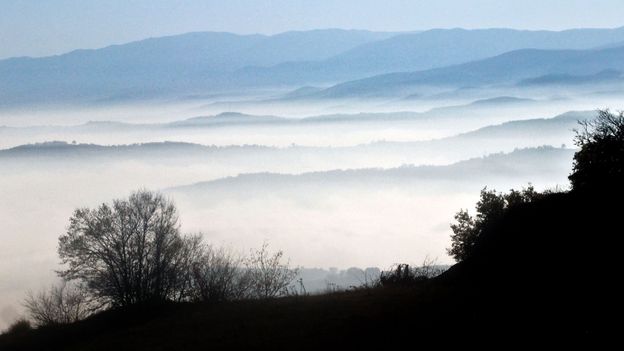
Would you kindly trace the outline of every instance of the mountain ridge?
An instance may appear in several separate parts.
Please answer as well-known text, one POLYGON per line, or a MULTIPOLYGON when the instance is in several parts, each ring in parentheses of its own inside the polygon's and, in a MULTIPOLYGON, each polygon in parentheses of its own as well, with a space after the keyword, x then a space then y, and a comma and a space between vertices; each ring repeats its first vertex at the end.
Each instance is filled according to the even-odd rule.
POLYGON ((51 104, 63 102, 128 101, 167 97, 184 97, 204 94, 208 90, 221 92, 259 87, 302 87, 313 83, 334 84, 381 74, 447 67, 489 57, 525 47, 587 49, 620 42, 624 37, 624 27, 612 29, 583 29, 558 32, 500 29, 478 30, 443 29, 412 33, 405 33, 331 30, 288 32, 272 36, 254 35, 241 35, 219 32, 198 32, 159 38, 154 38, 92 50, 76 50, 66 54, 39 58, 16 58, 0 60, 0 96, 3 105, 8 107, 29 104, 51 104), (493 43, 491 48, 477 43, 493 43))

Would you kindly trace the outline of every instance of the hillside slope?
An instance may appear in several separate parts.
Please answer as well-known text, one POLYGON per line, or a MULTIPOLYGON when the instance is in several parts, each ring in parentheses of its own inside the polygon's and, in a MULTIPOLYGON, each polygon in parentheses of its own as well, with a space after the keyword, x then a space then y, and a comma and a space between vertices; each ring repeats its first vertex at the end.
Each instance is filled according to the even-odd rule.
POLYGON ((618 215, 624 209, 620 202, 609 202, 622 193, 601 194, 572 192, 552 195, 533 203, 513 209, 486 231, 473 258, 456 265, 438 278, 412 288, 380 288, 317 296, 287 298, 270 301, 235 302, 216 305, 187 304, 139 308, 123 311, 109 311, 72 325, 46 328, 23 334, 0 336, 0 349, 6 350, 106 350, 237 349, 255 347, 314 349, 332 347, 363 348, 396 346, 417 340, 430 341, 450 335, 461 340, 521 337, 524 342, 546 338, 553 341, 571 337, 578 341, 587 341, 614 335, 608 317, 617 318, 613 304, 617 295, 615 279, 617 238, 616 232, 618 215))

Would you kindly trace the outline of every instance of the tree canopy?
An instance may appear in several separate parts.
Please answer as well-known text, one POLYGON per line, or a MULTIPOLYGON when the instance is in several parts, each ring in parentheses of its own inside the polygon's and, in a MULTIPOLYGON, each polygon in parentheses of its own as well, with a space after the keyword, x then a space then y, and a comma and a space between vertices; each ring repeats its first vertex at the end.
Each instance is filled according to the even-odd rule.
POLYGON ((499 193, 494 190, 482 189, 480 195, 480 199, 477 203, 476 208, 476 217, 471 216, 468 211, 463 209, 456 213, 455 218, 455 223, 450 225, 453 232, 451 236, 452 241, 451 246, 446 252, 458 261, 462 261, 470 257, 479 238, 484 228, 490 223, 501 218, 507 209, 523 203, 531 202, 541 195, 535 189, 531 185, 519 191, 512 189, 507 193, 499 193))
MULTIPOLYGON (((266 243, 247 258, 226 250, 204 244, 201 235, 181 235, 176 206, 172 202, 158 193, 142 190, 131 194, 128 199, 119 199, 92 209, 84 208, 75 210, 66 233, 59 238, 59 255, 66 269, 57 272, 64 280, 79 282, 90 299, 102 306, 127 306, 139 303, 166 301, 208 301, 213 302, 249 298, 270 298, 287 294, 289 286, 297 273, 284 259, 282 251, 270 252, 266 243)), ((60 294, 43 293, 29 300, 33 306, 48 306, 47 297, 60 294)))
POLYGON ((190 284, 190 267, 199 248, 200 241, 198 237, 180 235, 177 212, 174 204, 161 195, 147 191, 139 191, 132 194, 128 199, 116 200, 111 204, 103 204, 95 209, 77 209, 71 218, 67 233, 59 238, 59 255, 62 261, 68 268, 58 273, 67 280, 81 280, 95 297, 109 304, 123 306, 150 300, 180 300, 187 294, 190 284))
POLYGON ((622 187, 622 179, 624 179, 624 112, 612 113, 608 110, 599 110, 595 119, 580 122, 581 128, 576 131, 575 144, 581 149, 574 155, 574 162, 573 171, 569 178, 572 184, 573 189, 582 189, 604 187, 622 187))

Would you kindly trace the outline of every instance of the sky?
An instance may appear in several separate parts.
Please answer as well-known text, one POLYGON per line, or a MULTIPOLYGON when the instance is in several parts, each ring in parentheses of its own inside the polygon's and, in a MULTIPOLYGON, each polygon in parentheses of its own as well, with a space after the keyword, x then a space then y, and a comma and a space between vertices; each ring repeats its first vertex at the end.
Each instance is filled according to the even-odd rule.
POLYGON ((80 48, 95 48, 147 38, 196 31, 224 31, 243 34, 254 33, 272 34, 292 30, 303 30, 327 28, 364 29, 379 31, 409 31, 436 28, 484 28, 501 27, 523 29, 546 29, 557 30, 581 27, 624 27, 624 0, 359 0, 125 0, 44 0, 0 0, 0 58, 19 56, 43 56, 62 53, 80 48))

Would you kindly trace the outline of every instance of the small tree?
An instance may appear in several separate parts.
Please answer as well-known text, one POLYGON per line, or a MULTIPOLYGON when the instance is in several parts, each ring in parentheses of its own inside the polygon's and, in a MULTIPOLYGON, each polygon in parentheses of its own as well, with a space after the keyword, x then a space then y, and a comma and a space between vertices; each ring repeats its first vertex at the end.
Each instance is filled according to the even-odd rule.
POLYGON ((575 143, 580 149, 574 156, 573 173, 569 176, 573 189, 604 187, 622 187, 622 179, 624 179, 624 112, 614 114, 607 110, 599 110, 596 119, 580 122, 581 128, 576 131, 575 143))
POLYGON ((116 200, 111 204, 103 204, 95 209, 78 209, 70 219, 70 223, 67 233, 59 238, 59 257, 68 268, 59 272, 60 276, 67 280, 77 280, 84 284, 92 296, 100 302, 115 306, 123 306, 153 300, 181 300, 187 296, 191 281, 191 267, 200 249, 201 241, 197 236, 182 236, 179 231, 177 211, 173 203, 159 194, 147 191, 139 191, 132 194, 128 199, 116 200))
POLYGON ((90 301, 85 291, 82 287, 67 283, 64 280, 61 284, 51 286, 48 290, 43 290, 36 294, 29 292, 24 302, 24 305, 30 317, 37 326, 72 323, 84 319, 93 312, 94 306, 90 301))
POLYGON ((247 260, 246 265, 250 279, 251 293, 251 297, 260 298, 271 298, 286 294, 288 286, 290 285, 298 273, 298 269, 291 269, 288 262, 282 262, 284 252, 280 251, 271 254, 268 249, 268 243, 265 242, 260 249, 253 251, 247 260))
POLYGON ((243 268, 244 261, 241 257, 226 249, 208 246, 203 249, 198 261, 193 265, 194 299, 206 302, 216 302, 239 299, 243 298, 248 296, 251 280, 247 270, 243 268))
POLYGON ((498 219, 504 214, 506 210, 519 204, 531 202, 538 198, 541 194, 535 191, 534 186, 531 185, 519 191, 512 189, 506 194, 502 193, 498 193, 494 190, 482 189, 480 195, 480 199, 477 203, 476 208, 477 215, 473 218, 467 211, 463 209, 456 213, 455 217, 456 223, 450 225, 453 232, 451 236, 451 248, 447 249, 448 254, 454 257, 456 261, 462 261, 469 257, 473 252, 476 244, 484 228, 490 223, 498 219))

